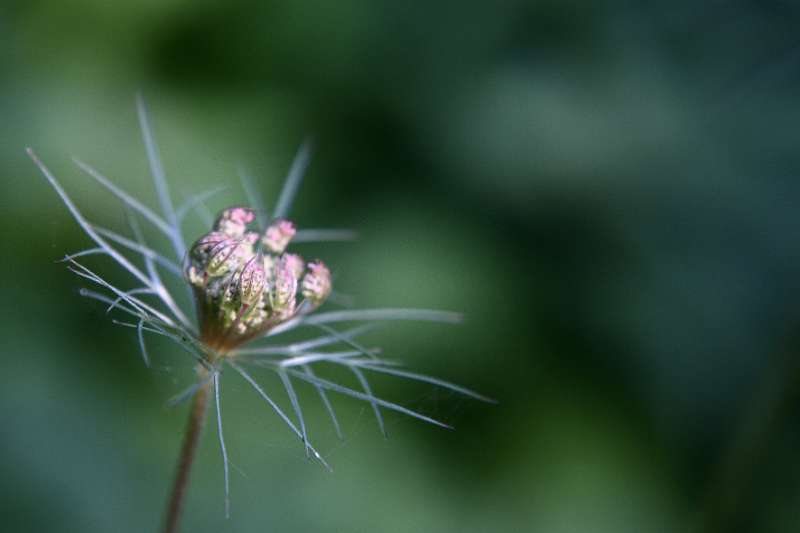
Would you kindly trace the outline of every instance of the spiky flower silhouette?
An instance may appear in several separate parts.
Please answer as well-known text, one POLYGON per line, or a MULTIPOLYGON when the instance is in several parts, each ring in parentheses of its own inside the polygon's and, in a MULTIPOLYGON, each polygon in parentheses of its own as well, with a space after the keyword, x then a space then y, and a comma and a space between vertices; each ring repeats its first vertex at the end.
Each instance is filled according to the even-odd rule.
POLYGON ((341 429, 327 392, 337 392, 369 403, 381 430, 385 433, 381 409, 390 409, 441 427, 450 427, 428 416, 374 395, 366 375, 380 373, 431 384, 483 401, 492 401, 470 390, 439 379, 405 370, 395 362, 379 358, 377 350, 365 348, 357 339, 379 322, 405 320, 457 323, 461 318, 458 313, 421 309, 348 309, 315 313, 332 292, 331 272, 320 259, 307 263, 299 256, 285 251, 290 242, 339 241, 355 237, 350 230, 298 229, 286 218, 309 160, 309 144, 300 147, 270 218, 248 179, 242 179, 251 207, 232 207, 222 212, 210 230, 187 249, 181 228, 184 217, 220 190, 193 195, 176 208, 173 204, 143 102, 137 99, 137 111, 152 177, 160 204, 161 215, 134 198, 86 163, 73 159, 80 168, 120 200, 130 213, 129 222, 133 236, 129 238, 88 221, 47 167, 28 149, 29 154, 83 230, 96 245, 65 257, 69 269, 97 287, 81 289, 81 295, 99 301, 129 318, 113 322, 135 329, 144 363, 150 365, 144 334, 153 334, 172 340, 189 355, 196 368, 196 381, 169 402, 175 405, 192 399, 193 403, 165 521, 165 532, 176 531, 187 487, 190 468, 212 394, 215 407, 217 431, 224 468, 226 517, 229 512, 229 473, 220 402, 220 375, 227 367, 239 375, 268 404, 305 446, 306 453, 331 469, 310 441, 300 403, 293 384, 304 381, 315 388, 340 438, 341 429), (128 290, 119 288, 77 261, 89 255, 107 256, 128 273, 138 285, 128 290), (278 375, 294 412, 294 421, 245 368, 251 365, 272 370, 278 375), (339 365, 355 375, 362 391, 319 377, 313 368, 322 365, 339 365), (173 259, 146 245, 138 221, 141 217, 158 231, 171 243, 173 259), (193 296, 195 311, 182 309, 161 276, 172 275, 185 282, 193 296), (317 332, 316 336, 292 343, 273 342, 273 336, 303 328, 317 332), (336 329, 339 323, 362 323, 348 329, 336 329))

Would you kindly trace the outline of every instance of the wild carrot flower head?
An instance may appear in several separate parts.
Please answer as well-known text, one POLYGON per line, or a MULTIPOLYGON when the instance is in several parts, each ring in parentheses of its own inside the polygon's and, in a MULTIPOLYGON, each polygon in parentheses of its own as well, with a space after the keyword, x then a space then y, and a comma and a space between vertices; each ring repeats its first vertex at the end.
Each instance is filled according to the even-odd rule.
POLYGON ((280 220, 267 227, 262 236, 252 225, 255 219, 253 209, 238 207, 227 209, 221 213, 213 229, 207 234, 200 237, 190 249, 185 270, 186 279, 191 283, 200 322, 200 335, 204 342, 224 354, 244 342, 265 333, 295 316, 299 310, 311 312, 322 304, 331 292, 330 271, 320 262, 309 264, 309 271, 304 278, 305 264, 297 254, 282 253, 295 233, 294 225, 289 220, 280 220), (297 288, 302 283, 302 301, 297 301, 297 288), (261 251, 259 244, 266 249, 261 251))
POLYGON ((334 392, 368 403, 383 431, 383 410, 391 410, 440 426, 449 427, 425 415, 374 395, 367 374, 378 373, 423 382, 484 401, 491 401, 470 390, 442 380, 400 368, 397 362, 378 358, 378 350, 364 346, 358 338, 381 323, 404 320, 456 323, 462 318, 457 313, 423 309, 336 309, 319 312, 333 291, 330 267, 318 259, 306 264, 299 255, 285 251, 291 243, 353 240, 353 231, 333 229, 298 229, 287 217, 309 159, 308 143, 301 146, 270 217, 247 176, 241 176, 250 207, 237 206, 224 209, 210 228, 187 248, 181 226, 186 216, 201 207, 221 189, 197 193, 174 206, 143 103, 138 100, 138 112, 147 155, 160 206, 160 213, 137 200, 94 168, 76 159, 76 164, 127 207, 132 236, 127 237, 88 221, 55 177, 29 148, 29 154, 94 245, 89 248, 65 257, 70 269, 95 287, 81 289, 81 295, 100 301, 127 318, 114 323, 135 329, 145 364, 150 364, 144 335, 159 335, 175 342, 198 368, 198 380, 174 398, 172 404, 182 403, 210 384, 214 389, 218 432, 225 470, 227 504, 228 466, 222 431, 220 377, 225 369, 232 369, 253 389, 302 441, 308 454, 328 466, 310 442, 309 433, 294 385, 301 381, 316 390, 340 437, 340 426, 327 392, 334 392), (77 260, 91 256, 106 256, 129 274, 134 286, 125 288, 116 287, 77 260), (251 374, 249 368, 277 373, 295 416, 288 416, 251 374), (194 309, 185 309, 161 278, 172 275, 186 284, 194 301, 194 309), (147 245, 138 220, 145 221, 169 242, 171 250, 165 254, 147 245), (360 383, 360 391, 321 376, 327 366, 346 368, 360 383), (289 343, 274 339, 291 330, 308 332, 306 338, 289 343), (361 323, 345 330, 335 326, 347 323, 361 323))

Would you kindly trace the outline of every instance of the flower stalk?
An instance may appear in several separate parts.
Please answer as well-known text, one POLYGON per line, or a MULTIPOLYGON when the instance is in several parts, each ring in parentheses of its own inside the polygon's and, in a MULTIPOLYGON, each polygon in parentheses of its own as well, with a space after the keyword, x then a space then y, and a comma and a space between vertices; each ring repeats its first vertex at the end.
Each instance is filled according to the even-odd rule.
POLYGON ((188 491, 190 476, 198 445, 205 423, 208 407, 211 382, 207 379, 208 371, 201 367, 198 370, 198 379, 206 380, 198 389, 193 399, 178 461, 175 477, 168 501, 163 533, 178 533, 180 520, 188 491))

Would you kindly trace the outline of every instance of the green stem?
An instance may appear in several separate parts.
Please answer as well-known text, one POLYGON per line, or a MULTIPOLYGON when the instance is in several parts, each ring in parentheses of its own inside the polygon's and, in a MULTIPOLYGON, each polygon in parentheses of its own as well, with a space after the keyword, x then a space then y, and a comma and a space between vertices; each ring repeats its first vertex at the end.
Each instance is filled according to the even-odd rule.
MULTIPOLYGON (((180 454, 175 478, 168 505, 163 533, 177 533, 183 507, 188 489, 188 485, 191 469, 195 456, 200 436, 204 427, 209 398, 210 382, 206 382, 196 393, 192 405, 186 430, 180 454)), ((201 375, 197 378, 202 380, 205 376, 201 375)))

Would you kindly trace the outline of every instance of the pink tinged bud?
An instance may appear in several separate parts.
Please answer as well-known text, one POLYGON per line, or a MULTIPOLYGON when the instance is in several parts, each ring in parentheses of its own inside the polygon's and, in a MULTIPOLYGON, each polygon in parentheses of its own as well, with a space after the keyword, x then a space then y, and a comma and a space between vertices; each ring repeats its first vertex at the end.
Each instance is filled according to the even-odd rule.
POLYGON ((278 219, 274 221, 266 230, 262 239, 262 242, 266 249, 275 254, 281 254, 286 248, 296 232, 294 225, 291 221, 278 219))
POLYGON ((301 256, 295 254, 287 253, 282 256, 282 259, 287 268, 290 270, 295 278, 300 279, 302 276, 305 269, 305 264, 301 256))
POLYGON ((266 274, 263 267, 263 262, 259 256, 255 256, 247 262, 240 275, 239 284, 239 290, 241 302, 250 305, 256 304, 264 290, 266 283, 266 274))
POLYGON ((244 225, 246 225, 254 221, 255 215, 252 209, 241 207, 236 207, 225 210, 223 213, 227 218, 234 222, 244 225))
POLYGON ((274 279, 270 289, 270 305, 275 311, 291 310, 294 306, 294 302, 297 289, 297 279, 282 259, 276 262, 274 269, 274 279))
POLYGON ((308 272, 303 279, 301 288, 303 296, 316 305, 320 305, 329 295, 332 289, 331 276, 329 269, 320 260, 308 264, 308 272))
POLYGON ((231 238, 226 238, 212 249, 210 258, 206 266, 206 272, 211 276, 219 276, 231 270, 235 264, 237 259, 236 252, 239 246, 239 241, 231 238))
POLYGON ((218 218, 215 226, 216 230, 232 237, 243 237, 247 225, 251 223, 255 218, 255 214, 251 209, 242 207, 233 207, 223 211, 218 218))

